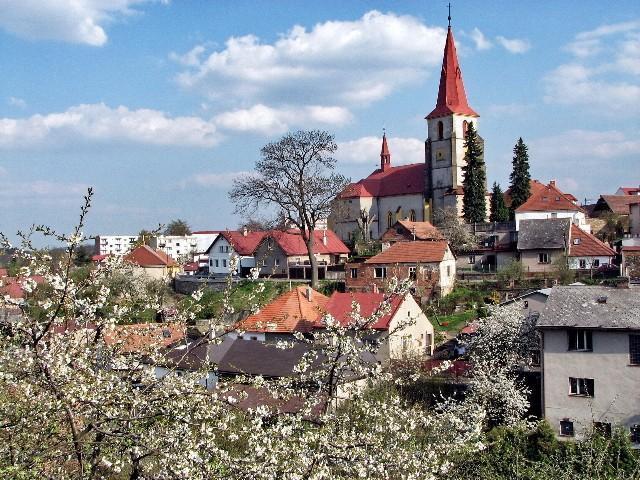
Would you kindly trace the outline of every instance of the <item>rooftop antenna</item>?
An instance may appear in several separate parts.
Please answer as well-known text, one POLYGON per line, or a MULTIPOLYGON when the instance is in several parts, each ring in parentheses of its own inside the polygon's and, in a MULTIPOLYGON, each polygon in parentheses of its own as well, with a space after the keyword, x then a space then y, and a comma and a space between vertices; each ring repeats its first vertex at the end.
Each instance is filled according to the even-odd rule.
POLYGON ((448 26, 450 29, 451 25, 451 5, 449 2, 448 7, 448 26))

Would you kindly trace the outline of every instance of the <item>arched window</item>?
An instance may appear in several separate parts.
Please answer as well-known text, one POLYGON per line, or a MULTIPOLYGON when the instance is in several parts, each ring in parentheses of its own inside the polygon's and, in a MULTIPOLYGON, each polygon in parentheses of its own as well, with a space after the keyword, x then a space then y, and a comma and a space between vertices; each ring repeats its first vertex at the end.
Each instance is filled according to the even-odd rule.
POLYGON ((444 128, 443 123, 444 122, 440 121, 438 123, 438 140, 442 140, 443 138, 444 132, 444 128))
POLYGON ((393 225, 393 215, 391 211, 389 211, 387 215, 387 228, 391 228, 393 225))
POLYGON ((415 210, 412 209, 410 212, 410 221, 412 222, 416 222, 416 214, 415 210))
POLYGON ((467 138, 466 137, 468 127, 468 123, 465 119, 463 122, 462 128, 463 132, 463 137, 467 138))

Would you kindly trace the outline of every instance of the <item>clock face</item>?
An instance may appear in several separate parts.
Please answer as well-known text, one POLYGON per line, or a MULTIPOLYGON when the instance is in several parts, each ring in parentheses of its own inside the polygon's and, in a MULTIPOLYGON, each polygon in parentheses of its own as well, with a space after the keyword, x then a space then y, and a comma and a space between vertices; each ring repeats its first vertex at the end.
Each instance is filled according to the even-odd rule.
POLYGON ((435 152, 435 158, 437 161, 441 161, 446 159, 444 149, 437 149, 435 152))

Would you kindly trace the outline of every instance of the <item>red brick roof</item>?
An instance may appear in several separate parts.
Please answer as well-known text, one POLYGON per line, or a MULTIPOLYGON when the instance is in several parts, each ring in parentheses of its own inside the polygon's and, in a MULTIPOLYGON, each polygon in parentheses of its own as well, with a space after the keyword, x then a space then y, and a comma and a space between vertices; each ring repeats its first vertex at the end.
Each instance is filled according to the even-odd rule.
POLYGON ((556 187, 554 182, 550 182, 549 184, 542 187, 536 187, 536 192, 532 194, 526 202, 515 210, 516 212, 547 211, 571 211, 584 212, 581 208, 573 203, 571 199, 566 194, 562 192, 556 187))
POLYGON ((215 245, 220 238, 226 239, 227 241, 239 255, 252 255, 259 244, 265 236, 267 232, 259 231, 247 231, 246 233, 238 231, 223 231, 220 235, 212 244, 209 248, 206 253, 210 253, 211 248, 215 245))
POLYGON ((425 118, 431 119, 437 117, 446 116, 454 113, 478 117, 478 115, 468 104, 456 51, 455 44, 451 27, 449 27, 446 39, 436 108, 425 118))
POLYGON ((602 201, 606 204, 612 212, 621 215, 629 215, 629 208, 630 204, 640 203, 640 197, 631 195, 602 195, 599 200, 595 210, 602 210, 602 201))
POLYGON ((329 298, 316 291, 304 286, 299 286, 294 289, 281 295, 264 307, 257 313, 249 316, 235 325, 235 329, 242 331, 274 333, 309 332, 325 312, 329 298), (308 298, 308 288, 311 292, 311 299, 308 298))
POLYGON ((392 245, 387 249, 379 254, 365 261, 366 264, 386 264, 409 263, 428 263, 441 262, 444 258, 447 248, 447 241, 409 241, 407 242, 399 242, 392 245))
MULTIPOLYGON (((320 254, 347 254, 351 251, 339 238, 332 230, 315 230, 313 233, 314 241, 313 252, 320 254), (326 235, 326 246, 324 241, 326 235)), ((273 238, 287 256, 298 255, 308 255, 306 246, 298 230, 290 230, 286 232, 275 230, 267 233, 267 237, 273 238)))
POLYGON ((159 250, 155 250, 147 245, 141 245, 133 250, 124 257, 125 260, 142 267, 153 266, 178 266, 174 259, 163 252, 159 250))
POLYGON ((414 222, 407 220, 400 220, 383 234, 381 238, 382 241, 393 241, 412 240, 415 233, 415 240, 444 240, 443 234, 433 225, 429 222, 414 222))
POLYGON ((420 163, 390 167, 384 170, 378 169, 373 172, 367 177, 347 186, 340 195, 340 198, 379 197, 412 194, 422 194, 424 191, 424 177, 426 165, 422 162, 420 163))
MULTIPOLYGON (((378 310, 385 299, 385 295, 381 293, 366 293, 362 292, 344 293, 335 292, 330 298, 326 306, 327 313, 331 314, 341 325, 346 326, 350 324, 353 320, 352 315, 353 310, 352 305, 354 301, 360 305, 360 315, 363 317, 369 317, 378 310)), ((390 308, 389 312, 370 325, 370 328, 384 330, 388 330, 390 323, 403 301, 403 297, 399 295, 395 295, 389 298, 390 308)), ((316 327, 323 327, 321 319, 316 327)))
POLYGON ((591 234, 584 231, 572 223, 570 235, 571 240, 569 250, 569 256, 573 257, 590 256, 603 256, 612 257, 617 254, 614 250, 591 234), (580 239, 578 244, 574 243, 576 239, 580 239))

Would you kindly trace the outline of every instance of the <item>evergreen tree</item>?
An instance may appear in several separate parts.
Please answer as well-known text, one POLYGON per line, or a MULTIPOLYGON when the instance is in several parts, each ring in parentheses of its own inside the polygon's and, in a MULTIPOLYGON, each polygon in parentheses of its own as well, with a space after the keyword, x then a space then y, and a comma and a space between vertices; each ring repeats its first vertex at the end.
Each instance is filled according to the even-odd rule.
POLYGON ((509 210, 506 205, 504 199, 503 193, 501 188, 498 183, 494 182, 492 190, 491 202, 490 207, 490 221, 495 222, 503 222, 508 221, 509 217, 509 210))
POLYGON ((531 178, 529 168, 529 158, 527 152, 528 148, 520 136, 513 150, 514 155, 512 162, 513 168, 510 176, 511 186, 510 184, 511 194, 511 211, 512 217, 515 209, 524 204, 531 195, 530 186, 530 182, 531 178))
POLYGON ((466 150, 465 158, 466 164, 462 169, 464 173, 463 188, 464 188, 463 205, 463 216, 468 223, 473 223, 484 222, 486 217, 486 180, 485 163, 483 157, 483 151, 476 131, 472 122, 470 122, 468 127, 464 145, 466 150))

